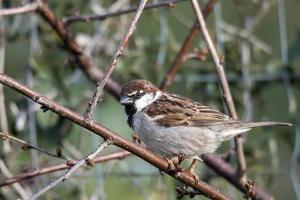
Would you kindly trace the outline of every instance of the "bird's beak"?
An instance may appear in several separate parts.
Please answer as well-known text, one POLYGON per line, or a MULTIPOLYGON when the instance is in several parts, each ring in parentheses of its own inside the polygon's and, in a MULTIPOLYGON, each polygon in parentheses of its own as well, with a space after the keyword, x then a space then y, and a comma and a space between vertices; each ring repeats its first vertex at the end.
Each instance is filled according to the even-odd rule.
POLYGON ((121 97, 120 102, 122 105, 131 104, 134 102, 132 98, 125 96, 126 97, 121 97))

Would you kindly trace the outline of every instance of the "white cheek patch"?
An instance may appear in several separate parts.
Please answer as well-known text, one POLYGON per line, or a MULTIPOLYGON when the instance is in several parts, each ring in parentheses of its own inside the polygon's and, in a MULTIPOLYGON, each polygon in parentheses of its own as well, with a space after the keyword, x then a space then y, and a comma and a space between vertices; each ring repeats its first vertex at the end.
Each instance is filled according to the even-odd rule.
POLYGON ((135 102, 135 104, 137 111, 138 112, 142 110, 153 102, 153 98, 154 98, 152 94, 147 94, 143 95, 139 100, 138 98, 135 102))
POLYGON ((149 105, 157 99, 161 93, 162 92, 158 92, 154 95, 152 94, 148 94, 148 93, 144 95, 139 99, 135 101, 135 105, 137 110, 137 112, 139 112, 149 105))

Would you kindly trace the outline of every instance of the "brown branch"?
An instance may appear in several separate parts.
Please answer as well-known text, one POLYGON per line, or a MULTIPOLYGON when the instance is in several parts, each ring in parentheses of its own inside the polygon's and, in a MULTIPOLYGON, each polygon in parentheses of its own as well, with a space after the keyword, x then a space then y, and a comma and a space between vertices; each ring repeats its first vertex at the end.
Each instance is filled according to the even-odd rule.
MULTIPOLYGON (((199 30, 198 20, 195 20, 194 24, 184 42, 181 48, 177 54, 174 61, 165 75, 161 84, 160 87, 162 90, 166 90, 171 84, 172 83, 177 72, 183 63, 184 61, 185 56, 195 37, 196 37, 199 30)), ((203 11, 203 14, 205 18, 207 18, 213 8, 215 4, 218 0, 210 0, 206 5, 203 11)))
POLYGON ((175 174, 167 170, 168 168, 168 162, 164 159, 155 155, 150 151, 122 137, 116 133, 99 124, 95 123, 86 123, 84 117, 74 112, 69 109, 58 104, 39 94, 25 86, 19 83, 12 78, 4 74, 0 74, 0 83, 1 83, 22 94, 28 97, 37 103, 59 115, 60 115, 102 137, 106 140, 110 141, 115 145, 125 150, 129 151, 137 156, 150 163, 159 169, 165 172, 171 176, 197 190, 201 191, 206 197, 216 199, 231 199, 231 198, 204 182, 200 181, 196 184, 193 176, 187 172, 183 171, 175 174))
MULTIPOLYGON (((0 182, 0 187, 7 186, 12 184, 18 182, 24 181, 29 179, 35 177, 63 170, 71 168, 70 167, 70 165, 66 163, 62 163, 64 164, 52 165, 43 167, 39 169, 31 170, 32 171, 27 170, 27 172, 22 173, 13 177, 3 180, 5 181, 0 182)), ((126 151, 121 151, 113 153, 107 155, 99 156, 91 160, 90 159, 90 163, 96 164, 105 162, 113 160, 120 160, 132 155, 130 152, 126 151)))
MULTIPOLYGON (((206 24, 199 5, 197 1, 198 0, 192 0, 192 4, 198 19, 199 24, 201 32, 203 35, 205 41, 206 41, 209 51, 212 56, 218 76, 220 85, 222 90, 224 100, 230 114, 233 119, 238 119, 238 118, 230 90, 226 75, 224 69, 224 68, 220 60, 215 47, 207 29, 206 24)), ((238 168, 239 174, 241 178, 245 183, 246 175, 245 177, 246 167, 246 163, 244 154, 243 150, 242 139, 241 135, 235 137, 235 145, 238 163, 238 168)))
MULTIPOLYGON (((57 18, 53 12, 43 0, 37 0, 38 4, 39 4, 38 13, 44 18, 46 22, 48 22, 64 43, 66 48, 74 57, 80 68, 92 82, 96 83, 103 78, 103 72, 92 64, 92 59, 86 55, 85 55, 83 50, 75 41, 71 34, 64 25, 62 21, 57 18)), ((106 90, 113 95, 118 99, 121 89, 120 85, 111 79, 109 79, 106 85, 106 90)))
POLYGON ((132 21, 129 26, 128 30, 119 45, 111 61, 107 67, 105 73, 104 78, 100 81, 97 84, 96 89, 90 101, 85 113, 86 118, 87 122, 91 122, 92 120, 92 116, 94 109, 95 109, 104 88, 118 62, 119 61, 124 49, 135 29, 138 21, 142 13, 144 8, 147 1, 148 0, 141 0, 139 4, 138 8, 132 21))
POLYGON ((14 15, 30 12, 34 11, 38 8, 38 4, 36 2, 32 2, 34 3, 27 4, 21 7, 15 8, 4 9, 0 9, 0 16, 10 15, 14 15))
MULTIPOLYGON (((126 9, 99 15, 97 14, 91 15, 71 16, 65 17, 64 16, 63 21, 65 25, 70 25, 71 23, 78 22, 83 22, 98 21, 102 21, 108 19, 106 18, 114 17, 130 13, 135 12, 137 9, 137 7, 133 7, 135 8, 130 8, 126 9)), ((150 4, 145 6, 144 10, 148 10, 157 8, 162 7, 173 7, 176 5, 174 4, 180 3, 185 1, 187 0, 169 0, 171 1, 166 1, 150 4)))

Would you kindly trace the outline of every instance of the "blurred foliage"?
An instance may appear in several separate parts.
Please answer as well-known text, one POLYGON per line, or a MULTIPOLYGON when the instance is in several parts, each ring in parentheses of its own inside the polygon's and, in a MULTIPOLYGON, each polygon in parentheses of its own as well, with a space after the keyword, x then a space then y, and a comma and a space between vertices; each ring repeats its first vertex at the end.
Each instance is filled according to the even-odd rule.
MULTIPOLYGON (((249 67, 252 87, 253 120, 278 120, 296 123, 300 116, 299 107, 290 109, 291 103, 287 95, 287 90, 291 90, 295 98, 296 106, 300 98, 299 69, 300 59, 300 26, 298 17, 300 2, 296 0, 285 0, 289 61, 287 65, 281 64, 278 14, 276 0, 266 0, 271 6, 255 28, 252 34, 272 48, 272 54, 266 53, 244 39, 222 31, 224 49, 219 52, 224 55, 226 71, 228 75, 235 103, 241 118, 246 114, 243 99, 244 86, 242 81, 241 44, 246 41, 249 46, 251 55, 249 67), (286 88, 282 76, 286 71, 291 78, 290 87, 286 88), (271 78, 277 74, 278 78, 271 78)), ((33 72, 33 89, 82 114, 95 87, 76 66, 73 59, 64 48, 62 41, 45 21, 37 15, 24 14, 13 16, 7 16, 2 19, 5 29, 5 72, 21 82, 26 82, 26 74, 33 72), (32 22, 33 17, 37 18, 37 23, 32 22), (32 34, 35 29, 38 35, 32 34), (35 47, 32 42, 38 42, 35 47)), ((175 57, 194 21, 194 14, 190 3, 186 1, 178 4, 173 8, 160 8, 144 12, 122 58, 112 75, 121 85, 133 79, 147 79, 158 85, 175 57)), ((121 199, 176 199, 174 188, 181 184, 166 175, 160 176, 158 170, 136 157, 131 157, 121 161, 114 161, 76 172, 67 182, 63 183, 44 195, 41 199, 121 199)), ((278 199, 296 199, 288 172, 295 142, 294 128, 280 128, 272 127, 253 130, 245 139, 245 151, 248 167, 247 172, 248 176, 278 199)), ((39 107, 33 104, 36 120, 38 146, 54 153, 57 145, 62 145, 63 153, 71 157, 81 158, 97 146, 101 139, 51 112, 42 112, 39 107)), ((71 24, 69 28, 78 42, 92 57, 95 65, 104 70, 123 36, 133 15, 129 14, 107 19, 100 22, 80 22, 71 24)), ((221 109, 224 107, 211 57, 207 54, 207 60, 203 61, 188 59, 182 66, 170 90, 193 99, 221 109)), ((77 0, 51 0, 48 4, 60 18, 70 15, 104 13, 135 6, 138 1, 122 0, 118 1, 98 0, 83 1, 77 0)), ((106 92, 94 116, 96 121, 130 139, 132 131, 128 128, 122 106, 106 92)), ((245 27, 246 18, 256 17, 263 1, 254 0, 250 1, 232 0, 230 1, 221 1, 222 17, 225 22, 241 30, 245 27)), ((21 113, 27 112, 26 98, 10 89, 5 88, 5 98, 10 132, 30 142, 27 113, 24 126, 16 127, 21 119, 21 113), (11 108, 18 108, 15 112, 11 108)), ((12 173, 16 174, 27 169, 32 169, 31 154, 20 150, 14 145, 13 151, 7 155, 2 155, 12 173)), ((199 164, 197 172, 202 178, 236 199, 242 198, 242 194, 221 177, 217 176, 203 164, 199 164)), ((62 171, 30 180, 22 183, 25 188, 35 192, 60 175, 62 171)), ((14 199, 19 198, 11 186, 0 189, 1 199, 14 199)), ((62 161, 39 154, 40 167, 62 161)), ((190 51, 198 51, 206 47, 199 33, 190 51)), ((216 38, 215 16, 212 12, 207 21, 212 36, 216 38)), ((20 5, 20 1, 3 0, 3 7, 14 7, 20 5)), ((218 152, 226 152, 230 146, 227 142, 218 152)), ((105 154, 118 148, 110 147, 105 154)), ((235 165, 234 155, 230 162, 235 165)), ((199 1, 203 6, 206 1, 199 1)), ((204 199, 202 196, 195 199, 204 199)))

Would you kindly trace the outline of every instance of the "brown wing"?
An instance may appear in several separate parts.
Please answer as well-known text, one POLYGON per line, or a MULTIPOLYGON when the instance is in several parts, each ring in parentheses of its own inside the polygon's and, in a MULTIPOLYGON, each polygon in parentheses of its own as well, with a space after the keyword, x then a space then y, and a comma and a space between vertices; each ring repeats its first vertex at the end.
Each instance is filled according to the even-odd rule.
POLYGON ((152 117, 156 117, 156 121, 166 127, 173 126, 183 126, 181 125, 190 126, 206 126, 214 124, 223 123, 226 121, 231 121, 231 118, 217 110, 201 104, 197 102, 194 102, 189 99, 173 94, 169 93, 165 93, 160 96, 156 101, 151 104, 147 111, 147 114, 152 117))

